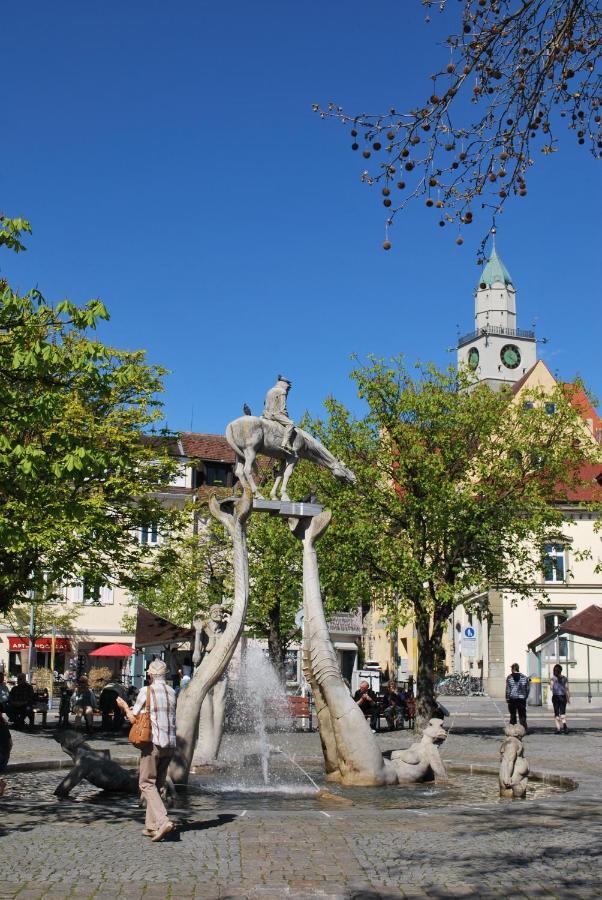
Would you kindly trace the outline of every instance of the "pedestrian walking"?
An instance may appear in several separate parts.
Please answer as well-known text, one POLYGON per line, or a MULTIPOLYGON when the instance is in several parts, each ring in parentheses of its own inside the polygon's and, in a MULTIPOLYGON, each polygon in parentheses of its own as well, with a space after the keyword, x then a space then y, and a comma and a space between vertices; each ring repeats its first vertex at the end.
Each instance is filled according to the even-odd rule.
POLYGON ((568 734, 568 729, 566 719, 566 706, 570 701, 570 693, 567 678, 562 675, 562 665, 556 664, 553 669, 553 674, 550 681, 550 687, 554 712, 556 728, 556 734, 568 734))
POLYGON ((173 830, 174 824, 169 818, 160 793, 166 784, 168 768, 176 746, 176 699, 174 691, 165 681, 167 666, 161 659, 154 659, 148 669, 149 685, 141 689, 134 705, 131 709, 121 696, 116 701, 132 725, 144 709, 149 714, 151 727, 150 742, 142 746, 139 774, 139 786, 146 803, 146 818, 143 833, 154 841, 160 841, 173 830))
POLYGON ((506 699, 510 715, 510 724, 514 725, 517 724, 517 713, 520 725, 527 731, 526 705, 530 690, 530 679, 525 675, 520 672, 520 668, 518 662, 511 665, 511 672, 506 681, 506 699))

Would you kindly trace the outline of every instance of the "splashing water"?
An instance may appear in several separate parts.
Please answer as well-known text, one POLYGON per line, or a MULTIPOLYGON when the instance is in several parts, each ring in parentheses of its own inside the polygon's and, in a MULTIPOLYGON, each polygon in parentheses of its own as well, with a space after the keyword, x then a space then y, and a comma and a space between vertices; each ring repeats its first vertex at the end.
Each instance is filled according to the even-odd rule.
POLYGON ((275 669, 260 646, 250 639, 241 655, 238 670, 233 672, 229 684, 228 708, 227 712, 228 730, 236 733, 235 749, 230 752, 224 761, 236 772, 236 780, 240 789, 253 788, 256 784, 257 765, 259 768, 260 781, 265 787, 271 783, 270 754, 274 751, 267 734, 292 730, 292 723, 285 689, 275 669))

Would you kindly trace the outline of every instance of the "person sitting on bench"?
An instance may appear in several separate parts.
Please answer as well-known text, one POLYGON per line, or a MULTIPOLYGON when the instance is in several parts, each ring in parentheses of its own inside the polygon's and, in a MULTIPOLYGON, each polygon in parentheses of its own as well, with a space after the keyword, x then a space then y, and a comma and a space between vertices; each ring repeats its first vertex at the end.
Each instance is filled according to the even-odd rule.
POLYGON ((378 729, 379 719, 378 703, 376 695, 370 688, 368 681, 360 681, 359 688, 354 695, 354 699, 362 711, 365 717, 370 719, 370 727, 375 733, 378 729))
POLYGON ((7 707, 7 711, 9 718, 13 723, 15 727, 20 728, 24 727, 26 717, 29 722, 29 727, 33 729, 34 721, 34 714, 35 692, 31 684, 28 684, 25 673, 19 673, 17 677, 17 682, 11 690, 7 707))

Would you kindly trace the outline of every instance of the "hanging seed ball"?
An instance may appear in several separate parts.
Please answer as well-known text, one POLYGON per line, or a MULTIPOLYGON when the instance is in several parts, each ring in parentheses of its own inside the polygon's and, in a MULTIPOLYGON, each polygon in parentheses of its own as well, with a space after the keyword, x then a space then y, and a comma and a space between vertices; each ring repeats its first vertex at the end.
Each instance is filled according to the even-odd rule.
POLYGON ((527 191, 526 189, 522 189, 519 191, 519 195, 522 197, 526 196, 527 195, 527 191))
POLYGON ((364 150, 363 153, 363 157, 367 159, 371 156, 371 155, 370 151, 366 150, 364 150))
POLYGON ((391 242, 387 240, 385 240, 382 245, 384 250, 390 250, 392 246, 391 242))
POLYGON ((465 65, 463 69, 463 73, 464 75, 468 75, 470 73, 471 69, 472 68, 468 65, 465 65))
POLYGON ((488 177, 490 182, 495 182, 497 178, 496 174, 493 172, 491 172, 488 177))
POLYGON ((454 144, 450 143, 446 143, 448 144, 445 144, 445 150, 448 151, 452 151, 454 148, 454 144))
POLYGON ((394 140, 395 136, 396 136, 395 133, 396 132, 391 131, 387 132, 387 139, 391 141, 394 140))
POLYGON ((351 146, 352 151, 356 151, 360 148, 359 147, 358 143, 354 142, 351 146))
POLYGON ((453 63, 449 63, 446 67, 446 69, 447 73, 451 74, 452 73, 455 71, 455 66, 453 63))
POLYGON ((471 32, 471 27, 469 23, 465 23, 463 29, 464 33, 467 34, 471 32))
POLYGON ((375 151, 379 151, 381 148, 381 143, 377 141, 378 142, 374 142, 372 146, 375 151))
POLYGON ((454 161, 451 165, 452 170, 453 169, 455 169, 459 168, 459 163, 456 161, 454 161))
POLYGON ((433 200, 430 198, 428 198, 425 202, 427 207, 432 207, 433 205, 433 200))
POLYGON ((422 129, 427 132, 430 131, 431 127, 431 126, 428 122, 422 125, 422 129))
POLYGON ((473 217, 473 215, 471 211, 470 210, 465 213, 465 218, 467 222, 471 222, 473 217))
POLYGON ((405 148, 401 151, 401 155, 403 158, 407 158, 409 155, 409 150, 406 148, 405 148))
POLYGON ((386 197, 390 195, 390 190, 388 187, 384 187, 382 190, 382 194, 386 197))
POLYGON ((405 169, 408 171, 412 171, 414 167, 414 163, 410 161, 408 161, 405 165, 405 169))
POLYGON ((459 155, 459 159, 462 161, 466 160, 467 154, 465 151, 461 151, 459 155))
POLYGON ((350 131, 352 137, 356 137, 358 134, 357 130, 356 129, 352 129, 351 132, 350 131))
POLYGON ((440 97, 439 99, 438 95, 433 94, 430 98, 430 102, 433 104, 436 104, 440 102, 440 97))
POLYGON ((506 171, 504 168, 500 168, 497 174, 498 174, 498 177, 503 178, 507 175, 506 171))
POLYGON ((386 207, 390 207, 392 203, 391 199, 387 198, 386 197, 383 201, 383 205, 386 207))
POLYGON ((594 118, 595 123, 598 124, 602 121, 601 117, 600 115, 596 115, 594 118))
POLYGON ((433 177, 432 176, 429 180, 429 186, 433 187, 437 185, 438 183, 437 179, 433 177))
POLYGON ((445 222, 444 220, 440 220, 438 224, 439 224, 440 227, 444 227, 446 223, 445 222))
POLYGON ((404 189, 406 185, 404 181, 398 181, 397 184, 398 189, 404 189))
POLYGON ((500 198, 502 198, 503 199, 507 197, 507 193, 506 190, 501 190, 499 193, 500 198))
POLYGON ((456 244, 458 245, 462 245, 463 243, 463 238, 459 236, 459 237, 456 238, 456 244))
POLYGON ((440 209, 444 207, 443 201, 439 200, 437 200, 435 205, 437 209, 438 208, 440 209))
POLYGON ((505 161, 510 157, 506 151, 502 151, 500 154, 500 160, 505 161))

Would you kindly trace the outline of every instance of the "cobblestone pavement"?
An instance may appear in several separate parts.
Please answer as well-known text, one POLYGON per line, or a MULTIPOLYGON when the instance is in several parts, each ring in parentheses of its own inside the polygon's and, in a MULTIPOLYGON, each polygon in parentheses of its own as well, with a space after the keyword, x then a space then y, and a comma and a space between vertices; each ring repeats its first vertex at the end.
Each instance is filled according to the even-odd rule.
MULTIPOLYGON (((143 816, 141 809, 112 809, 103 804, 67 802, 40 805, 34 796, 25 804, 10 800, 10 790, 0 804, 1 898, 141 898, 331 898, 335 900, 391 900, 403 897, 600 897, 602 872, 602 764, 602 710, 583 710, 573 716, 574 730, 567 736, 555 737, 550 713, 531 713, 526 749, 533 771, 566 774, 579 782, 578 789, 539 801, 433 809, 324 808, 313 812, 277 812, 239 808, 221 811, 210 808, 180 816, 180 828, 171 839, 155 845, 141 835, 143 816)), ((484 698, 446 698, 451 729, 443 754, 451 764, 496 766, 504 708, 484 698)), ((14 763, 62 757, 49 728, 46 734, 15 734, 14 763)), ((278 736, 278 743, 300 761, 315 761, 320 752, 316 734, 278 736)), ((412 735, 399 732, 379 736, 383 749, 408 745, 412 735)), ((108 742, 116 756, 131 753, 124 740, 108 742)))

